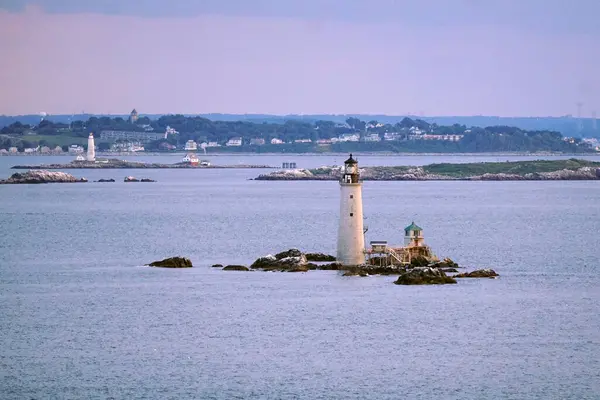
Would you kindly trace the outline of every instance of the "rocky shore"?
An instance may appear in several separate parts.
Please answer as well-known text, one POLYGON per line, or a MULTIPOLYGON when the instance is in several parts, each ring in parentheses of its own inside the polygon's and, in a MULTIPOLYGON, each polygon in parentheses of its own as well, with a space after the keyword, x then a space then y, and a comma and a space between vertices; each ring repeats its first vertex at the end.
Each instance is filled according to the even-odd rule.
POLYGON ((267 165, 253 165, 249 164, 229 165, 211 165, 207 166, 197 165, 192 165, 188 163, 163 164, 161 163, 148 163, 133 161, 128 161, 113 159, 100 159, 94 162, 82 161, 72 161, 71 163, 63 164, 22 165, 13 166, 12 169, 42 169, 46 170, 55 169, 248 169, 250 168, 263 169, 274 168, 267 165))
POLYGON ((71 174, 55 171, 35 170, 13 174, 11 177, 5 180, 0 180, 0 184, 32 184, 55 183, 74 183, 87 182, 87 179, 83 178, 77 178, 71 174))
MULTIPOLYGON (((360 169, 361 179, 365 181, 430 181, 434 180, 509 181, 572 180, 600 180, 600 162, 593 162, 585 160, 571 159, 569 160, 547 160, 498 163, 444 164, 435 164, 413 167, 404 166, 388 167, 365 167, 360 169)), ((311 180, 336 181, 340 179, 341 171, 340 167, 321 167, 313 169, 279 170, 266 174, 259 175, 255 180, 311 180)))
POLYGON ((254 271, 277 272, 307 272, 313 270, 336 270, 341 272, 343 276, 348 277, 356 276, 365 277, 376 275, 398 275, 398 279, 394 283, 398 285, 421 285, 444 284, 457 284, 456 278, 491 278, 499 276, 494 270, 489 269, 477 270, 452 276, 446 274, 457 272, 458 265, 450 259, 434 262, 428 262, 424 259, 416 258, 412 264, 402 266, 394 265, 387 266, 361 265, 350 267, 345 267, 336 262, 331 262, 335 257, 320 253, 304 253, 297 249, 290 249, 273 255, 266 255, 255 260, 249 267, 242 265, 230 265, 216 264, 211 266, 226 271, 254 271))

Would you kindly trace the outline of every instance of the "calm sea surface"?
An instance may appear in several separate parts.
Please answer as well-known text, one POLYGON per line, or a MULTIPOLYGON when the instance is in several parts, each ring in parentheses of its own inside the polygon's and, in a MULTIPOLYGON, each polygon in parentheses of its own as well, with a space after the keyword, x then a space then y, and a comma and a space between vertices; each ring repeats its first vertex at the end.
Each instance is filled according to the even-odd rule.
MULTIPOLYGON (((341 277, 336 271, 312 271, 306 274, 221 271, 209 268, 212 263, 249 263, 259 256, 294 247, 307 251, 335 252, 339 190, 336 182, 292 182, 250 181, 260 170, 69 170, 88 179, 116 178, 115 184, 0 185, 0 398, 5 399, 264 399, 600 399, 600 182, 367 182, 362 186, 368 239, 401 243, 403 227, 414 221, 425 229, 425 238, 439 256, 448 256, 466 267, 492 267, 502 276, 495 280, 461 280, 456 286, 408 287, 392 285, 393 277, 341 277), (141 267, 146 263, 177 254, 191 258, 196 269, 170 270, 141 267), (157 183, 122 183, 125 174, 156 179, 157 183)), ((415 165, 436 162, 502 161, 525 158, 508 156, 363 156, 358 157, 362 165, 415 165)), ((342 163, 346 156, 225 156, 211 157, 213 164, 262 163, 278 166, 284 161, 295 161, 300 168, 342 163)), ((0 157, 0 178, 8 177, 14 164, 70 161, 64 157, 0 157)), ((130 157, 135 160, 177 162, 181 156, 130 157)))

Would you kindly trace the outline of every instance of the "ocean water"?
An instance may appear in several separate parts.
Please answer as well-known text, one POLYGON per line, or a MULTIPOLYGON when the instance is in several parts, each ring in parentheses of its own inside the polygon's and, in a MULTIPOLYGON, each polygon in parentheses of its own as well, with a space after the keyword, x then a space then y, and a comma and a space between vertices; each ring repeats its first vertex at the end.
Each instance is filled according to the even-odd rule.
MULTIPOLYGON (((213 263, 250 264, 256 257, 294 247, 307 251, 335 252, 339 187, 335 182, 287 182, 253 181, 259 170, 70 170, 89 179, 116 178, 115 184, 0 185, 0 399, 233 399, 375 399, 600 399, 600 182, 365 182, 363 192, 368 239, 401 243, 403 227, 414 221, 424 228, 425 240, 439 256, 448 256, 468 268, 493 268, 502 276, 496 280, 462 280, 456 285, 416 287, 394 286, 392 277, 343 277, 335 271, 313 271, 303 274, 222 271, 210 268, 213 263), (142 267, 149 262, 176 254, 192 258, 195 269, 169 270, 142 267), (122 183, 124 175, 154 178, 157 183, 122 183)), ((296 161, 301 168, 343 162, 344 156, 214 156, 213 163, 262 163, 280 165, 282 161, 296 161)), ((362 165, 391 165, 502 160, 515 157, 402 156, 359 156, 362 165)), ((11 175, 10 165, 69 160, 61 157, 1 157, 0 179, 11 175)), ((177 156, 147 158, 163 162, 177 162, 177 156)))

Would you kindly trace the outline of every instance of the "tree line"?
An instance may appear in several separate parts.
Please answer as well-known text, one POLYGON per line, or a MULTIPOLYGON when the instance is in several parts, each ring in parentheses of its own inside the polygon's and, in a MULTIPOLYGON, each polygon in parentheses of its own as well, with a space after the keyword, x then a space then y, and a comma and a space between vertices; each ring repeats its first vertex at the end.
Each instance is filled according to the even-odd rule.
MULTIPOLYGON (((182 147, 188 140, 224 143, 232 137, 241 137, 246 145, 253 138, 263 138, 267 144, 255 151, 324 151, 314 143, 320 139, 331 139, 346 134, 358 134, 361 138, 367 135, 379 135, 381 142, 352 142, 334 143, 324 149, 330 151, 386 151, 401 152, 405 151, 458 152, 523 151, 538 151, 577 152, 590 150, 577 139, 567 142, 559 132, 525 130, 508 126, 470 127, 461 124, 441 125, 407 117, 394 124, 380 123, 376 120, 366 121, 353 117, 347 118, 344 124, 326 120, 309 121, 292 119, 282 122, 216 121, 201 117, 177 114, 161 116, 155 119, 141 117, 134 123, 120 117, 91 117, 84 121, 79 120, 68 123, 44 119, 36 125, 16 122, 1 129, 0 148, 35 146, 41 142, 27 139, 29 135, 42 135, 45 145, 53 146, 52 136, 84 138, 93 133, 98 137, 102 130, 148 131, 163 132, 169 127, 179 132, 163 140, 154 141, 146 145, 147 150, 158 150, 163 142, 182 147), (413 140, 415 134, 437 135, 462 135, 461 141, 427 140, 413 140), (311 144, 293 144, 273 146, 267 145, 275 137, 289 144, 299 139, 311 139, 311 144), (395 141, 383 140, 387 134, 396 134, 395 141)), ((96 141, 104 150, 109 144, 96 141)))

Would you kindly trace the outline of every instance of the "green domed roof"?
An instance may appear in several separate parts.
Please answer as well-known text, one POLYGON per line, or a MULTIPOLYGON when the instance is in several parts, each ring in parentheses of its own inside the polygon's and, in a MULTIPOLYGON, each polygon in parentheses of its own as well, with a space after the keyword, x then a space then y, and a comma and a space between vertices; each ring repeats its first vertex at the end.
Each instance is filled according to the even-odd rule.
POLYGON ((414 231, 422 231, 423 229, 414 223, 414 220, 410 225, 405 228, 406 233, 407 232, 414 231))

